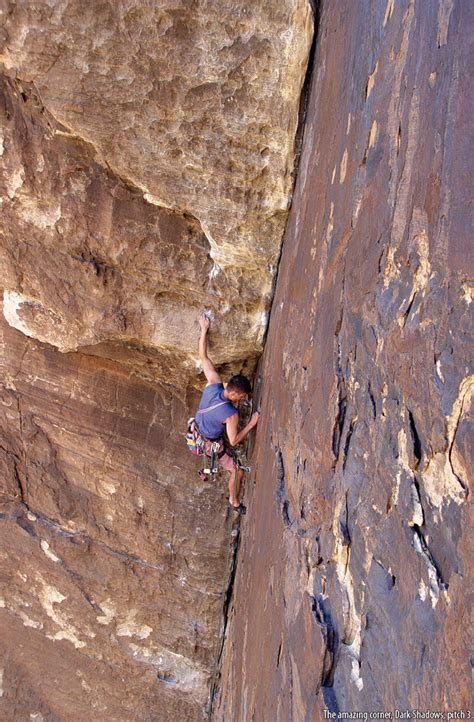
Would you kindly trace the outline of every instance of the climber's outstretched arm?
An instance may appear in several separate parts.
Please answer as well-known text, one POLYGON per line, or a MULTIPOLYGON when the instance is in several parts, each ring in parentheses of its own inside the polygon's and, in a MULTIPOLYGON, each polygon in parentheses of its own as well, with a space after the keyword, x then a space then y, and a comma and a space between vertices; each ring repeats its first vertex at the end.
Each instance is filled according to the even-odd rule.
POLYGON ((259 412, 254 412, 248 424, 238 433, 238 424, 239 416, 236 414, 226 420, 226 432, 231 446, 235 446, 242 441, 257 424, 259 419, 259 412))
POLYGON ((210 319, 204 314, 200 317, 199 322, 201 329, 201 333, 199 343, 199 354, 202 365, 208 384, 212 384, 221 383, 221 379, 214 366, 208 357, 207 352, 207 335, 210 325, 210 319))

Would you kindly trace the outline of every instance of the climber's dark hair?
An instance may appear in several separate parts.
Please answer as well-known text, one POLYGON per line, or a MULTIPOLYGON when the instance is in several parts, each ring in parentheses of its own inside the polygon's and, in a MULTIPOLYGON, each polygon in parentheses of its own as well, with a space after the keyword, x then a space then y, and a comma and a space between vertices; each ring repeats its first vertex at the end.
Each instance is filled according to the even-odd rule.
POLYGON ((227 391, 233 391, 242 392, 250 395, 252 389, 249 380, 243 375, 239 374, 232 377, 229 381, 227 385, 227 391))

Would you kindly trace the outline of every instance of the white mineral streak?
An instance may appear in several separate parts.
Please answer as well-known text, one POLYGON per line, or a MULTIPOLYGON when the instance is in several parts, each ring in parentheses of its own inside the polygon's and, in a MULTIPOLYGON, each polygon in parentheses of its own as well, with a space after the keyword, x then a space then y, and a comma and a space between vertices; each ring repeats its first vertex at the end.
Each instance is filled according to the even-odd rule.
POLYGON ((56 640, 65 640, 69 641, 78 649, 86 646, 86 643, 82 641, 78 638, 78 631, 66 618, 65 613, 55 608, 67 599, 64 595, 52 586, 48 584, 40 577, 42 588, 38 595, 40 603, 46 613, 60 629, 53 634, 46 635, 49 639, 56 640))
POLYGON ((425 601, 427 597, 427 594, 428 590, 427 586, 423 580, 420 580, 418 590, 418 595, 421 601, 425 601))
POLYGON ((42 623, 32 619, 24 612, 22 610, 18 610, 18 615, 21 619, 23 624, 23 626, 32 628, 37 629, 42 629, 43 627, 42 623))
POLYGON ((435 453, 428 461, 426 466, 422 472, 422 477, 424 489, 432 505, 441 510, 443 504, 453 500, 457 504, 462 504, 466 499, 466 493, 459 479, 468 479, 468 470, 464 468, 464 463, 453 447, 455 434, 462 417, 467 414, 474 394, 474 375, 470 375, 461 382, 458 393, 453 405, 451 414, 446 417, 445 433, 446 437, 446 447, 444 451, 435 453))
POLYGON ((439 378, 444 385, 445 382, 444 375, 443 375, 441 363, 439 359, 438 359, 436 363, 436 372, 439 378))
POLYGON ((182 655, 173 652, 162 646, 154 644, 144 647, 131 643, 129 648, 132 650, 134 658, 154 667, 161 678, 171 684, 176 684, 182 692, 192 693, 194 697, 199 698, 203 703, 206 698, 206 691, 207 677, 203 670, 189 659, 182 655))
POLYGON ((59 558, 50 550, 49 543, 44 540, 42 540, 40 544, 41 548, 47 557, 54 562, 58 562, 59 558))
POLYGON ((23 220, 41 230, 45 230, 54 227, 57 222, 61 217, 61 209, 60 204, 48 207, 42 207, 34 198, 29 198, 27 199, 23 199, 18 209, 18 214, 23 220))
POLYGON ((63 328, 70 328, 61 315, 50 308, 46 307, 36 298, 10 290, 4 290, 3 299, 3 314, 9 325, 26 335, 37 340, 54 345, 62 351, 76 350, 74 343, 74 334, 64 335, 63 328), (34 313, 35 317, 39 316, 40 321, 31 328, 21 316, 22 306, 34 313))
POLYGON ((424 516, 418 490, 415 484, 412 482, 410 490, 410 495, 412 506, 412 512, 411 517, 408 521, 408 526, 422 526, 424 523, 424 516))
POLYGON ((339 583, 346 596, 347 602, 344 615, 344 630, 345 648, 351 659, 351 680, 359 691, 363 688, 363 682, 360 672, 360 655, 362 635, 362 620, 356 609, 355 595, 353 579, 350 569, 350 548, 343 540, 340 528, 340 516, 343 502, 341 498, 336 505, 333 520, 333 531, 335 543, 333 558, 336 564, 336 572, 339 583))
POLYGON ((348 157, 348 153, 347 149, 345 149, 341 160, 340 167, 340 174, 339 181, 341 184, 344 182, 346 174, 347 168, 348 157))
POLYGON ((117 636, 123 636, 136 637, 139 639, 144 639, 148 638, 153 630, 151 627, 145 624, 140 624, 135 621, 135 618, 137 614, 137 610, 130 610, 125 621, 117 625, 116 630, 117 636))
POLYGON ((466 282, 462 282, 462 298, 465 303, 469 307, 472 302, 473 292, 473 286, 466 282))
POLYGON ((24 296, 14 291, 5 290, 3 297, 3 311, 5 318, 10 325, 30 337, 35 337, 34 333, 18 315, 18 313, 23 303, 32 303, 37 304, 38 302, 33 298, 24 296))
POLYGON ((116 614, 116 607, 109 598, 100 603, 100 607, 103 611, 103 615, 97 616, 97 620, 100 624, 107 625, 115 618, 116 614))
POLYGON ((105 478, 103 478, 98 481, 97 487, 97 491, 99 495, 103 498, 108 498, 113 495, 117 492, 117 488, 116 484, 105 478))
POLYGON ((429 591, 432 607, 435 608, 438 602, 440 590, 437 573, 433 563, 429 556, 423 547, 419 536, 415 532, 413 539, 414 550, 423 557, 426 563, 427 567, 429 583, 429 591))
POLYGON ((22 187, 24 181, 25 175, 22 166, 11 173, 7 182, 7 194, 10 199, 13 199, 16 195, 18 190, 22 187))
POLYGON ((145 191, 143 195, 144 199, 149 203, 156 206, 167 209, 172 210, 172 207, 164 201, 156 196, 146 191, 145 191))
POLYGON ((347 648, 351 657, 351 680, 359 691, 363 689, 363 680, 360 674, 360 652, 361 642, 360 637, 347 647, 347 648))
MULTIPOLYGON (((395 504, 398 497, 402 471, 406 473, 410 476, 412 476, 412 472, 409 465, 409 460, 407 446, 407 438, 404 426, 402 426, 399 431, 397 436, 398 446, 398 463, 400 470, 397 474, 396 488, 394 496, 395 504)), ((405 411, 402 409, 401 415, 402 423, 405 423, 405 411)))

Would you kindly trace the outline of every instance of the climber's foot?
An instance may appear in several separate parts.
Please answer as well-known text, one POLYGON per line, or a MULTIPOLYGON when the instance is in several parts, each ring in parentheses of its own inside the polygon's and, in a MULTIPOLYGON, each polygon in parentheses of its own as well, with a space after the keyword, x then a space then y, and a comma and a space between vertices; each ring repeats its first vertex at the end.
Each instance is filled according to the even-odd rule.
POLYGON ((241 502, 237 505, 235 505, 230 502, 228 503, 235 512, 243 515, 246 514, 246 508, 241 502))

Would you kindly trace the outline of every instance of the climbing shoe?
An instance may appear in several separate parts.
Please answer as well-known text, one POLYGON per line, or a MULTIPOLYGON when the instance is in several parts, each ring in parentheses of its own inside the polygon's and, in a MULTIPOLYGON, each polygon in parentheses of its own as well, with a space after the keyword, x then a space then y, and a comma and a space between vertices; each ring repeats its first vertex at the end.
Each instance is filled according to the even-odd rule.
POLYGON ((245 515, 247 510, 245 506, 241 502, 237 507, 229 503, 229 506, 237 513, 242 514, 240 515, 245 515))

